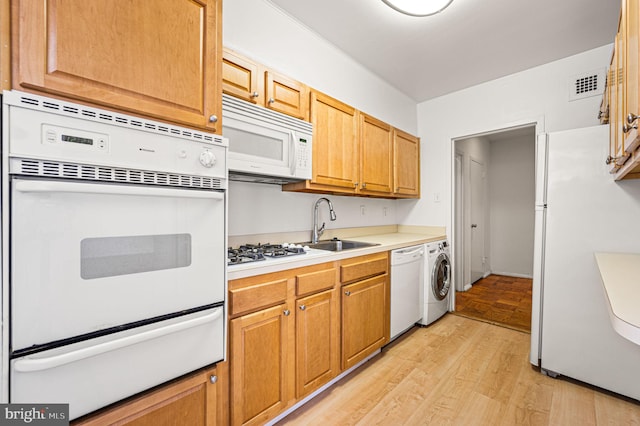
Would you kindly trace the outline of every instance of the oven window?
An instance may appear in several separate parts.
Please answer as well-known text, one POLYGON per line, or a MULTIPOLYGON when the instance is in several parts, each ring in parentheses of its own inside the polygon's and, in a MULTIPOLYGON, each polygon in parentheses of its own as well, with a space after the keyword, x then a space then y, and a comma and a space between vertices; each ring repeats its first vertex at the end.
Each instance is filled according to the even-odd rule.
POLYGON ((191 234, 170 234, 164 235, 129 236, 120 237, 86 238, 81 241, 81 277, 86 280, 91 279, 186 267, 191 264, 191 234))

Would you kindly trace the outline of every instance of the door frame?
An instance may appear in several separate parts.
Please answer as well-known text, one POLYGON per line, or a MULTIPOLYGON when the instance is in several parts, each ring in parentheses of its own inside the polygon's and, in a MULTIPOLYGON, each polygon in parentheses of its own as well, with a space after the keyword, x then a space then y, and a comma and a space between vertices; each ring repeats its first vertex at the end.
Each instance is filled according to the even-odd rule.
MULTIPOLYGON (((457 215, 456 202, 457 194, 456 189, 458 184, 458 180, 462 178, 462 188, 464 185, 464 177, 457 178, 456 171, 456 142, 473 137, 479 137, 511 130, 524 127, 535 126, 535 135, 546 132, 544 115, 540 115, 532 118, 519 120, 502 124, 484 127, 479 128, 462 135, 451 138, 450 151, 450 179, 451 185, 450 189, 452 196, 450 199, 450 205, 451 243, 452 244, 451 251, 452 262, 456 265, 461 261, 463 266, 465 265, 464 260, 463 247, 458 247, 459 241, 464 241, 464 229, 459 229, 456 219, 457 215)), ((450 295, 450 302, 449 311, 455 311, 455 304, 457 288, 450 295)), ((452 269, 452 279, 454 283, 458 283, 458 267, 456 266, 452 269)))

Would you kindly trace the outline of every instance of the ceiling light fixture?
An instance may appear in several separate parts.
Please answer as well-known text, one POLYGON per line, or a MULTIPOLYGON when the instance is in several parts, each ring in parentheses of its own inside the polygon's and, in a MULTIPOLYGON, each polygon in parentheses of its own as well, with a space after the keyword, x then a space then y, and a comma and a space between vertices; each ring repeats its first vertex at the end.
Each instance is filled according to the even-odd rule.
POLYGON ((449 6, 449 4, 454 0, 381 0, 386 4, 397 11, 407 15, 421 17, 433 15, 439 13, 449 6))

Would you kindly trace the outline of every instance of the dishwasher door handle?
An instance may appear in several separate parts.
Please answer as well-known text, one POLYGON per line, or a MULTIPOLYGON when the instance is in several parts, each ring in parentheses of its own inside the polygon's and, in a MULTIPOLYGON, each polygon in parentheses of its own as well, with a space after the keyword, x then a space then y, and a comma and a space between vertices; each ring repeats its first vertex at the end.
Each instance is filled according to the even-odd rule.
POLYGON ((410 251, 398 250, 394 252, 404 256, 408 256, 417 254, 422 255, 424 254, 424 249, 423 247, 419 247, 410 251))

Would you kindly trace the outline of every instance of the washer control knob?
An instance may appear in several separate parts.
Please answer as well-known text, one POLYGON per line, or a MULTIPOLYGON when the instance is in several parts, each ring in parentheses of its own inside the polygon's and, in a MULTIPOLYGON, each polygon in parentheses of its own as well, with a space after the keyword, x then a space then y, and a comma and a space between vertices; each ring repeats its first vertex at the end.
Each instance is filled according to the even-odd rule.
POLYGON ((209 150, 205 150, 200 154, 199 159, 200 163, 205 167, 209 168, 213 166, 216 162, 216 158, 214 154, 210 151, 209 150))

